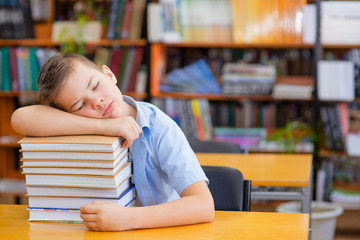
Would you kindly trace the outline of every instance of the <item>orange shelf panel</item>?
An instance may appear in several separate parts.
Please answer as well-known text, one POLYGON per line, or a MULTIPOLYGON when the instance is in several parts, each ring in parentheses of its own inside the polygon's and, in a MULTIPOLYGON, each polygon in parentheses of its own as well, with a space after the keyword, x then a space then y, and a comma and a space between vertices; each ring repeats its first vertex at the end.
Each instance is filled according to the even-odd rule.
POLYGON ((181 47, 190 48, 192 47, 197 48, 201 47, 208 48, 217 48, 215 47, 222 48, 263 48, 284 49, 292 48, 303 49, 309 49, 314 47, 314 45, 312 44, 287 43, 245 43, 223 42, 182 42, 180 43, 163 43, 159 44, 168 47, 181 47))

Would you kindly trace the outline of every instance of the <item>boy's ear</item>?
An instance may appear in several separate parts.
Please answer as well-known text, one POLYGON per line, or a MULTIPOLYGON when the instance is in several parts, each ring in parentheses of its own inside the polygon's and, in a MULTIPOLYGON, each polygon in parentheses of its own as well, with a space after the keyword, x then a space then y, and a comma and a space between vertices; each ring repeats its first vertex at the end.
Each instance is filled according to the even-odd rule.
POLYGON ((111 80, 113 80, 115 84, 117 83, 117 79, 116 77, 110 69, 110 68, 105 65, 103 65, 102 68, 103 73, 107 76, 111 78, 111 80))

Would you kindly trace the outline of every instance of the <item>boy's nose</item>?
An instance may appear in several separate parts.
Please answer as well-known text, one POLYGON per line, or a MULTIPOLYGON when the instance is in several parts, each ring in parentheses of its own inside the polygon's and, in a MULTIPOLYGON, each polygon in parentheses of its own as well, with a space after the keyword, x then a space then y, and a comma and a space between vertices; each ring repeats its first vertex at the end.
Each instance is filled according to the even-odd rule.
POLYGON ((101 98, 98 98, 95 102, 94 108, 96 109, 103 108, 105 106, 104 102, 104 98, 100 97, 101 98))

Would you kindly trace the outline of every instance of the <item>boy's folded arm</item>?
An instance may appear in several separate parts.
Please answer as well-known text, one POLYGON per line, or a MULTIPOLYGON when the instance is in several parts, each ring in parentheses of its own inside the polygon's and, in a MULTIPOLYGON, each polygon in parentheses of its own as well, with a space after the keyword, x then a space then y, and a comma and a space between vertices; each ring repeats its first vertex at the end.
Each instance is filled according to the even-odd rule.
POLYGON ((20 108, 13 113, 11 121, 12 128, 17 132, 23 135, 30 136, 45 136, 66 135, 89 134, 94 134, 114 136, 121 136, 126 138, 127 147, 131 146, 132 142, 139 137, 141 130, 134 119, 130 117, 107 119, 99 119, 80 116, 63 111, 44 105, 33 105, 20 108))
POLYGON ((20 108, 15 111, 12 116, 11 121, 12 128, 17 132, 24 135, 31 136, 44 136, 63 135, 86 134, 96 134, 97 129, 96 119, 90 119, 79 116, 62 111, 48 106, 42 105, 33 105, 20 108))
POLYGON ((215 213, 213 199, 205 181, 200 181, 191 185, 182 192, 181 198, 174 201, 154 206, 134 208, 134 223, 133 228, 137 229, 142 228, 146 228, 163 227, 184 225, 200 223, 213 221, 215 213))
POLYGON ((119 231, 132 229, 153 228, 175 226, 209 222, 214 219, 214 206, 212 197, 210 192, 204 181, 200 181, 193 184, 183 191, 181 198, 171 202, 157 205, 142 207, 133 207, 129 208, 108 202, 96 202, 80 207, 81 216, 84 220, 84 224, 91 230, 104 231, 119 231))

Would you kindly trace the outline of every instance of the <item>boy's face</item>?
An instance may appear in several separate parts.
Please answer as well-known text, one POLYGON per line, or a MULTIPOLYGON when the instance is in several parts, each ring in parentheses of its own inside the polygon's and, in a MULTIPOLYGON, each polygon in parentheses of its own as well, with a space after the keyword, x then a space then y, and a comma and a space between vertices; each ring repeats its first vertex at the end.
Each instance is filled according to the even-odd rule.
POLYGON ((63 86, 55 98, 54 102, 65 110, 71 113, 82 116, 94 118, 116 118, 125 116, 126 106, 123 100, 122 94, 116 84, 116 78, 109 68, 103 65, 102 72, 76 61, 75 66, 76 71, 69 75, 69 76, 65 81, 63 86))

